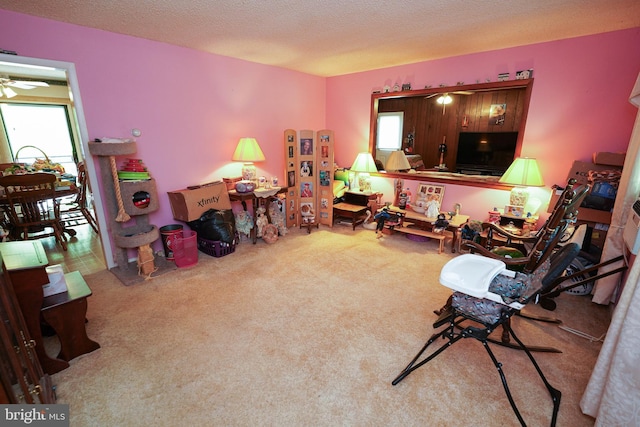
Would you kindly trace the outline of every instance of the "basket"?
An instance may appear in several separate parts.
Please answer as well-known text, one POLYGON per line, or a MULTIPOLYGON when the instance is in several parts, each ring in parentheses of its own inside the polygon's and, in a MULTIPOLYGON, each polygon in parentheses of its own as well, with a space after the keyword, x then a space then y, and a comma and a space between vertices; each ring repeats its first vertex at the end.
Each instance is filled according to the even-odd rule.
POLYGON ((215 257, 221 257, 233 253, 235 250, 237 238, 230 244, 226 242, 209 240, 198 236, 197 241, 198 250, 208 255, 215 257))
POLYGON ((19 164, 19 153, 25 148, 29 148, 34 149, 40 152, 44 157, 43 159, 36 158, 35 162, 33 163, 32 167, 37 170, 47 170, 60 172, 61 174, 65 173, 64 166, 63 168, 61 164, 52 162, 51 160, 43 150, 35 146, 30 145, 26 145, 18 149, 16 153, 15 152, 14 161, 19 164))

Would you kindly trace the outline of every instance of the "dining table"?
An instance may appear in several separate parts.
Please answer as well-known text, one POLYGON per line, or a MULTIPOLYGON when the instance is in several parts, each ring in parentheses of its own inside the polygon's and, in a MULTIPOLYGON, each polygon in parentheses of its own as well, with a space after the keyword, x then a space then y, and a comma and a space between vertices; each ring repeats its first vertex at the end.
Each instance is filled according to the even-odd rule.
MULTIPOLYGON (((3 216, 2 221, 9 229, 9 236, 13 240, 18 240, 16 236, 12 236, 11 232, 16 227, 12 227, 11 218, 6 209, 9 202, 7 197, 4 192, 4 188, 0 187, 0 207, 3 216)), ((58 201, 65 198, 77 195, 79 191, 78 187, 74 184, 69 185, 61 185, 55 187, 55 195, 54 199, 58 201)), ((75 236, 78 233, 72 228, 65 225, 64 221, 61 221, 63 232, 67 234, 71 237, 75 236)))

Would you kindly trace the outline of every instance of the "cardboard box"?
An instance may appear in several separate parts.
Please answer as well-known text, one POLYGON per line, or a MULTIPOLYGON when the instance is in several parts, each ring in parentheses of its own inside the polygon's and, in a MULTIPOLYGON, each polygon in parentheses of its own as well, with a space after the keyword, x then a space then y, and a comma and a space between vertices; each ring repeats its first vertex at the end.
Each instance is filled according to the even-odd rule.
POLYGON ((567 180, 571 178, 575 178, 577 180, 577 184, 580 185, 589 184, 588 178, 590 171, 620 170, 621 170, 621 167, 614 166, 610 165, 599 165, 592 163, 578 161, 574 161, 574 162, 568 176, 567 175, 567 180))
MULTIPOLYGON (((578 210, 578 220, 583 221, 604 224, 610 224, 612 215, 611 210, 615 201, 616 193, 614 188, 608 184, 604 183, 595 183, 598 185, 593 185, 584 201, 578 210)), ((576 186, 590 184, 589 179, 589 171, 621 170, 621 167, 610 165, 600 165, 592 163, 578 161, 574 161, 571 169, 568 175, 567 180, 574 177, 577 181, 576 186)), ((558 201, 561 191, 557 191, 552 196, 548 209, 548 213, 552 211, 558 201)))
POLYGON ((231 205, 226 185, 221 181, 211 183, 200 186, 190 187, 186 189, 168 192, 169 199, 174 219, 186 222, 192 221, 200 218, 203 213, 211 209, 231 209, 231 205))
POLYGON ((623 167, 625 159, 626 153, 599 152, 593 153, 593 163, 599 165, 607 165, 612 166, 623 167))
MULTIPOLYGON (((583 207, 579 207, 578 212, 578 219, 581 221, 597 223, 607 224, 611 223, 612 212, 593 209, 583 207)), ((561 192, 556 193, 558 194, 553 194, 550 201, 549 205, 548 212, 552 212, 559 199, 561 192)))

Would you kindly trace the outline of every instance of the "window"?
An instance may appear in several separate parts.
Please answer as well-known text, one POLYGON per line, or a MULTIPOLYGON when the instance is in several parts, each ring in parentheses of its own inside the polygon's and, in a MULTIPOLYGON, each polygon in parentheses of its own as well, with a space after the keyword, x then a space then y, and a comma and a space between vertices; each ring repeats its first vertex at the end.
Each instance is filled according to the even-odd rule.
POLYGON ((400 150, 402 147, 403 124, 404 112, 389 112, 387 113, 378 113, 378 123, 376 147, 379 150, 387 150, 391 151, 400 150))
POLYGON ((37 158, 44 158, 43 152, 53 163, 60 163, 68 174, 77 175, 76 162, 77 158, 70 130, 67 107, 62 105, 27 104, 11 103, 0 103, 0 110, 10 148, 14 161, 22 163, 33 164, 37 158))

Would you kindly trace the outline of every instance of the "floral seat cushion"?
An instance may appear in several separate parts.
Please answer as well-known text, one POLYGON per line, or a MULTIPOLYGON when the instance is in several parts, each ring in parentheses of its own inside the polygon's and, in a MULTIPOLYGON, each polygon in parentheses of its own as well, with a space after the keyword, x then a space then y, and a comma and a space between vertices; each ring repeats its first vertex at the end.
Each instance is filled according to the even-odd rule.
POLYGON ((452 298, 452 306, 457 310, 483 323, 489 324, 493 324, 499 321, 503 313, 511 309, 506 304, 518 301, 524 303, 539 290, 542 284, 542 280, 549 270, 550 261, 548 259, 531 274, 516 273, 514 278, 499 274, 492 281, 489 286, 489 292, 497 294, 501 296, 505 304, 503 304, 482 298, 478 298, 459 292, 454 292, 452 298))

